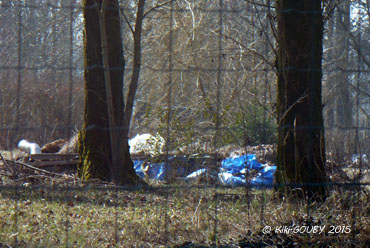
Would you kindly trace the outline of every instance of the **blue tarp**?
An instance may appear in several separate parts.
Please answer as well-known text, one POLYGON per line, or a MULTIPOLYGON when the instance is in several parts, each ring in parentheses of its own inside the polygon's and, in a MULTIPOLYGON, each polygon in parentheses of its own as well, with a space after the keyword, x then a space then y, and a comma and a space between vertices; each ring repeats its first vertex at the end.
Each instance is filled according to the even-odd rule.
MULTIPOLYGON (((260 164, 257 160, 255 154, 248 154, 235 157, 226 158, 221 163, 221 167, 217 177, 222 184, 233 186, 243 186, 247 185, 266 186, 272 186, 274 174, 276 170, 276 166, 268 166, 260 164), (248 170, 257 170, 259 173, 248 182, 246 182, 245 175, 248 170)), ((168 159, 169 165, 167 166, 165 162, 157 163, 151 163, 143 167, 148 167, 146 173, 150 179, 160 180, 165 180, 165 176, 172 167, 176 168, 176 175, 180 177, 184 177, 187 179, 194 179, 206 173, 206 168, 196 170, 197 168, 193 161, 188 159, 184 156, 173 156, 168 159)), ((136 172, 140 177, 144 177, 144 173, 142 170, 142 166, 143 160, 134 160, 134 167, 136 172)))
MULTIPOLYGON (((148 165, 148 168, 146 172, 147 176, 151 179, 159 180, 161 181, 165 179, 165 174, 166 168, 165 163, 152 163, 148 165)), ((142 169, 143 160, 135 160, 134 163, 134 168, 138 176, 139 175, 142 179, 145 175, 142 169)))
POLYGON ((250 184, 258 186, 267 186, 271 187, 273 184, 273 180, 275 172, 277 167, 273 165, 274 166, 266 166, 261 170, 259 172, 250 182, 250 184))
POLYGON ((164 162, 153 162, 141 160, 134 160, 134 168, 136 172, 140 177, 144 178, 145 174, 148 178, 161 181, 165 180, 166 174, 169 173, 178 177, 185 177, 193 172, 196 168, 194 163, 192 159, 189 159, 185 156, 172 156, 168 158, 168 165, 164 162), (143 162, 147 163, 144 165, 146 172, 144 173, 142 166, 143 162), (177 170, 175 172, 169 170, 173 170, 177 170))
POLYGON ((133 161, 135 172, 136 170, 136 174, 142 178, 144 177, 144 171, 143 173, 142 168, 141 166, 144 161, 145 160, 135 160, 133 161))
POLYGON ((260 164, 257 160, 255 154, 248 154, 246 155, 241 155, 241 156, 224 159, 221 163, 221 171, 218 176, 221 183, 226 185, 235 186, 244 186, 249 184, 259 186, 270 186, 273 184, 273 180, 274 174, 276 170, 276 166, 268 166, 260 164), (248 182, 246 182, 245 175, 248 170, 258 170, 258 174, 254 177, 248 182))
POLYGON ((238 173, 243 169, 247 168, 248 169, 260 169, 262 165, 261 164, 257 162, 255 154, 246 154, 248 155, 243 155, 235 157, 232 157, 224 159, 221 163, 221 167, 225 170, 231 173, 238 173))

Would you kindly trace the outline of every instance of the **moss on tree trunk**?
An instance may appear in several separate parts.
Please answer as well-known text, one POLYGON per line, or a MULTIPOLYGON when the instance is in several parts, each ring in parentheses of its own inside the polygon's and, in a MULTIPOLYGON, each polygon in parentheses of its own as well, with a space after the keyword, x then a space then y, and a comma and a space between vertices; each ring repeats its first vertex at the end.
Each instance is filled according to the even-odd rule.
POLYGON ((120 153, 119 170, 113 170, 112 159, 112 154, 110 134, 111 133, 108 113, 103 62, 102 37, 99 17, 102 1, 90 0, 83 0, 83 12, 85 21, 84 40, 84 60, 85 98, 84 125, 79 137, 79 149, 80 161, 78 165, 78 175, 83 179, 97 178, 106 181, 116 180, 113 181, 118 184, 134 184, 142 182, 135 172, 129 152, 128 138, 121 136, 124 116, 123 86, 124 60, 120 27, 120 22, 118 5, 118 1, 108 1, 104 20, 107 36, 105 37, 107 42, 110 80, 111 81, 112 97, 114 116, 115 121, 114 125, 119 131, 115 130, 115 135, 119 135, 119 151, 120 153))

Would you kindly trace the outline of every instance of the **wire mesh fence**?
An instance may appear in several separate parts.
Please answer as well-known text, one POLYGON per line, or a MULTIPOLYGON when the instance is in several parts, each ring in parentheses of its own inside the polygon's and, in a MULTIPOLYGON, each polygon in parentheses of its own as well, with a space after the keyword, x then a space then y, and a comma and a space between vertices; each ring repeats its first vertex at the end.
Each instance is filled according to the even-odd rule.
POLYGON ((368 217, 368 195, 362 190, 355 189, 361 185, 347 184, 330 185, 331 197, 323 204, 317 205, 302 201, 291 202, 274 199, 273 194, 269 191, 250 188, 242 188, 195 186, 168 186, 153 188, 124 188, 105 186, 66 187, 61 186, 39 187, 1 187, 2 197, 1 236, 2 246, 19 247, 104 247, 108 246, 129 247, 156 247, 160 246, 181 247, 206 247, 210 246, 231 247, 248 247, 311 245, 354 247, 365 247, 368 241, 368 217))
MULTIPOLYGON (((275 148, 266 144, 276 143, 276 71, 275 66, 277 24, 274 1, 193 1, 146 1, 141 38, 142 57, 139 82, 129 133, 131 139, 138 134, 150 133, 165 140, 165 145, 134 155, 144 155, 142 170, 153 164, 168 163, 175 154, 193 158, 188 174, 196 169, 207 169, 207 175, 189 183, 172 174, 166 184, 149 179, 151 187, 116 187, 106 182, 93 181, 86 183, 76 177, 75 164, 70 161, 43 167, 33 158, 17 150, 17 143, 23 138, 41 145, 60 139, 65 140, 64 154, 76 154, 78 145, 77 134, 83 125, 84 105, 84 23, 82 2, 75 0, 42 0, 14 1, 0 1, 0 119, 1 176, 0 195, 0 247, 156 247, 160 246, 187 247, 219 246, 226 247, 302 246, 321 245, 364 247, 368 241, 369 223, 370 92, 369 77, 369 7, 365 1, 344 1, 334 4, 325 1, 323 8, 325 22, 323 64, 323 95, 327 158, 326 167, 331 183, 324 184, 330 194, 324 204, 276 198, 271 184, 267 188, 246 183, 241 187, 220 185, 218 171, 223 160, 231 155, 256 154, 259 162, 268 165, 275 164, 275 148)), ((125 56, 124 91, 127 92, 134 73, 135 28, 138 1, 120 1, 121 29, 125 56)))

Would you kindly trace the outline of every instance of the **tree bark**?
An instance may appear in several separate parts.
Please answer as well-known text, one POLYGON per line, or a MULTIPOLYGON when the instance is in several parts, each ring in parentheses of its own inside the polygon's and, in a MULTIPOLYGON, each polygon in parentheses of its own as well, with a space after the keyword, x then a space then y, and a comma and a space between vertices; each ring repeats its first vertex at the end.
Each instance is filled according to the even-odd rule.
POLYGON ((127 137, 122 137, 124 113, 123 88, 124 61, 120 25, 118 0, 105 2, 106 8, 102 8, 103 14, 100 13, 103 1, 88 0, 84 0, 83 7, 85 22, 84 45, 85 67, 85 104, 84 125, 79 138, 79 147, 80 161, 78 165, 78 174, 83 179, 96 178, 107 181, 112 181, 116 184, 136 184, 142 182, 133 169, 133 163, 130 157, 127 137), (99 17, 104 18, 101 22, 99 17), (105 64, 104 62, 103 53, 105 56, 105 64), (100 23, 105 24, 103 28, 100 23))
POLYGON ((278 92, 277 98, 278 126, 278 145, 276 183, 282 186, 278 188, 281 193, 293 194, 299 197, 307 197, 311 199, 315 197, 325 197, 326 193, 325 187, 322 183, 326 182, 325 168, 325 153, 323 119, 322 114, 321 85, 322 72, 321 68, 323 28, 321 0, 304 0, 300 1, 290 0, 277 0, 278 28, 278 39, 279 45, 277 64, 278 80, 277 84, 278 92))
POLYGON ((138 8, 136 16, 135 30, 133 30, 134 50, 133 68, 132 73, 125 109, 124 129, 124 133, 125 137, 128 137, 130 126, 131 119, 133 110, 134 102, 137 90, 140 73, 141 65, 141 43, 142 27, 144 16, 144 12, 145 0, 139 0, 138 4, 138 8))
MULTIPOLYGON (((335 21, 336 23, 334 36, 335 44, 335 54, 337 55, 336 62, 336 70, 338 71, 336 77, 336 81, 338 90, 337 94, 341 96, 336 99, 336 126, 347 128, 352 127, 353 123, 353 116, 352 118, 353 106, 350 92, 349 77, 349 73, 344 70, 349 67, 349 51, 350 47, 348 33, 350 30, 351 23, 350 22, 350 14, 351 2, 348 0, 344 0, 346 1, 341 1, 337 8, 335 15, 335 21)), ((339 132, 343 132, 340 129, 339 132)))

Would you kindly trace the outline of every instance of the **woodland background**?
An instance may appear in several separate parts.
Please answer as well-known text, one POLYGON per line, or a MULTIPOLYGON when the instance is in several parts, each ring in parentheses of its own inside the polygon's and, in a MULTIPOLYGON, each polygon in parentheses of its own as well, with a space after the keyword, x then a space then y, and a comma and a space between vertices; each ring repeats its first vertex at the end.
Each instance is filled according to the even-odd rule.
MULTIPOLYGON (((172 19, 168 4, 164 1, 148 0, 145 8, 149 12, 144 18, 142 34, 142 64, 139 84, 130 131, 130 138, 139 133, 158 133, 166 139, 170 150, 178 150, 185 153, 206 152, 229 145, 240 146, 276 143, 276 90, 275 49, 276 19, 272 1, 236 1, 224 0, 220 9, 219 1, 206 1, 184 0, 175 2, 172 19)), ((0 133, 0 149, 11 149, 23 138, 42 144, 61 138, 68 139, 82 126, 83 107, 83 23, 81 2, 74 0, 29 0, 25 1, 0 1, 0 133)), ((370 153, 370 88, 369 79, 370 53, 369 34, 370 2, 363 0, 349 1, 325 1, 325 17, 323 75, 323 101, 327 150, 337 159, 349 158, 353 153, 370 153)), ((128 24, 135 24, 137 1, 120 1, 121 7, 125 59, 126 63, 125 82, 126 87, 131 77, 134 40, 128 24)))

